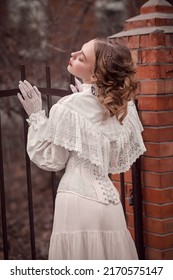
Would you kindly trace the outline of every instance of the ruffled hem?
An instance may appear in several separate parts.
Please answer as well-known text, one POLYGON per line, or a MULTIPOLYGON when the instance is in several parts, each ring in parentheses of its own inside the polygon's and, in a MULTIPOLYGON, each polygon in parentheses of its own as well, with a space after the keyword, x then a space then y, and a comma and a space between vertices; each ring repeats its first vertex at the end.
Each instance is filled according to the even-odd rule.
POLYGON ((116 260, 125 260, 138 259, 136 249, 133 241, 128 229, 117 231, 102 231, 104 232, 96 231, 77 231, 73 232, 53 233, 51 237, 49 252, 49 259, 54 260, 116 260))

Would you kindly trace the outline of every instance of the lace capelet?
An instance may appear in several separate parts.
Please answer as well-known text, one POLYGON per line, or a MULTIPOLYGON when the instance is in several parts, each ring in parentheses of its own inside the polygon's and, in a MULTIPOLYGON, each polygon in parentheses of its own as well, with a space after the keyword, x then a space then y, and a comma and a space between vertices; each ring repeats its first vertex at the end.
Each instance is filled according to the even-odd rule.
MULTIPOLYGON (((139 156, 146 151, 141 135, 143 129, 134 104, 130 101, 128 108, 128 113, 122 125, 121 126, 115 117, 110 118, 103 122, 103 107, 98 100, 97 97, 92 95, 91 92, 85 91, 84 92, 72 94, 61 99, 51 108, 49 118, 47 123, 45 140, 61 146, 71 151, 75 151, 79 157, 89 161, 94 165, 98 167, 99 171, 103 174, 113 173, 113 174, 127 171, 139 156)), ((36 124, 43 115, 39 114, 31 115, 35 120, 31 120, 36 124)))

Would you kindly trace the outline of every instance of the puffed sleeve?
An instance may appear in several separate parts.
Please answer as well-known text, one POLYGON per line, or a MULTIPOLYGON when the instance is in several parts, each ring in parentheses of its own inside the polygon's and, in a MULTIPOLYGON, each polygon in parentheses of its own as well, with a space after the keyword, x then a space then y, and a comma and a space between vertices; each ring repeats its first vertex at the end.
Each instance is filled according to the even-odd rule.
POLYGON ((54 143, 50 141, 46 140, 47 132, 47 128, 49 124, 50 120, 45 116, 45 111, 43 110, 36 113, 31 114, 31 115, 27 121, 29 124, 28 132, 27 147, 27 152, 31 161, 35 163, 36 165, 42 169, 49 171, 58 171, 64 168, 67 161, 69 157, 69 151, 63 147, 54 143))

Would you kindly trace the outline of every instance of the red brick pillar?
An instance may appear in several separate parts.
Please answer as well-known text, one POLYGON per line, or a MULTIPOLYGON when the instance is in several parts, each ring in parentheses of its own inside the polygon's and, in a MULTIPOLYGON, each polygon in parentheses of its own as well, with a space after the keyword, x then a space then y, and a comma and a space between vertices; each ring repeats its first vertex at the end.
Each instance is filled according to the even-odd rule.
MULTIPOLYGON (((131 50, 134 58, 137 64, 137 78, 139 81, 139 87, 137 93, 139 112, 144 128, 143 136, 147 150, 145 154, 142 158, 142 180, 144 229, 144 236, 146 251, 146 259, 173 259, 173 140, 173 44, 173 6, 166 1, 162 0, 150 0, 142 6, 139 15, 126 21, 124 31, 110 37, 127 45, 131 50)), ((128 225, 133 236, 133 224, 132 211, 128 205, 127 210, 127 217, 128 225)), ((127 178, 126 185, 127 196, 131 185, 131 179, 128 172, 126 175, 127 178)), ((113 178, 116 182, 119 176, 114 176, 113 178)))

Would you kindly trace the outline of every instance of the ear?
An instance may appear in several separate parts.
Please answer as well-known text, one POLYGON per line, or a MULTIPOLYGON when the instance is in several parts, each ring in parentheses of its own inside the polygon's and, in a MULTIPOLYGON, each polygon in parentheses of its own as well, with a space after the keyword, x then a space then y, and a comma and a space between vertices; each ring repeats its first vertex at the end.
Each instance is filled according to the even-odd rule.
POLYGON ((91 77, 91 82, 94 83, 97 81, 97 77, 94 73, 91 77))

